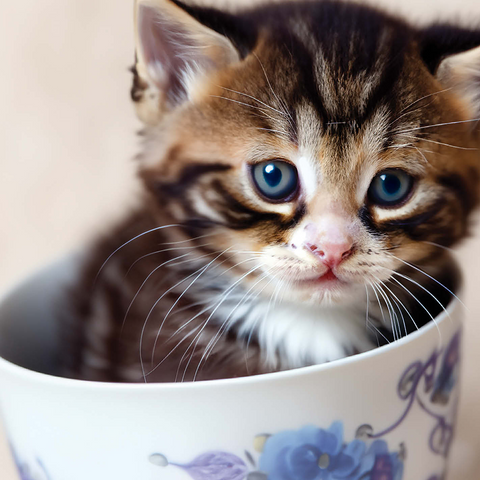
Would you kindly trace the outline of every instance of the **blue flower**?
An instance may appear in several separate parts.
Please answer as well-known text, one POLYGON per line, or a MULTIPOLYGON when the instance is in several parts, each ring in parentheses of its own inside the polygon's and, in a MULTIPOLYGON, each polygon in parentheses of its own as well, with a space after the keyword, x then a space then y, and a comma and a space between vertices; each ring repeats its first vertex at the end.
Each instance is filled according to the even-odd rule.
POLYGON ((401 480, 403 477, 403 462, 397 453, 390 453, 386 442, 382 440, 376 440, 369 448, 365 458, 373 459, 373 466, 369 476, 365 477, 369 480, 401 480))
POLYGON ((366 455, 366 444, 360 440, 355 440, 345 446, 343 442, 343 427, 341 422, 336 422, 327 430, 309 426, 303 428, 297 431, 285 431, 270 437, 267 441, 260 460, 260 470, 268 474, 268 480, 332 480, 343 479, 356 480, 361 478, 374 467, 375 455, 366 455))
POLYGON ((355 440, 345 445, 343 441, 343 427, 341 422, 336 422, 327 430, 312 426, 308 426, 296 431, 285 431, 270 437, 266 442, 260 461, 260 470, 268 475, 268 480, 401 480, 403 476, 403 461, 397 453, 390 453, 386 442, 379 440, 374 441, 368 449, 364 441, 360 440, 355 440))

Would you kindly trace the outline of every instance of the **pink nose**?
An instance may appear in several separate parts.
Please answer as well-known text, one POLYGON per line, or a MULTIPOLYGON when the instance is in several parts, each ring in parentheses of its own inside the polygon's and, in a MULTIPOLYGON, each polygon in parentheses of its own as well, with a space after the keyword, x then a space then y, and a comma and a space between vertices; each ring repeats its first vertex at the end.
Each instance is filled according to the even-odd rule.
POLYGON ((352 240, 346 238, 344 240, 337 242, 333 242, 326 240, 318 244, 318 246, 314 244, 307 244, 307 248, 313 253, 327 266, 334 269, 336 267, 345 260, 352 255, 354 249, 352 240))

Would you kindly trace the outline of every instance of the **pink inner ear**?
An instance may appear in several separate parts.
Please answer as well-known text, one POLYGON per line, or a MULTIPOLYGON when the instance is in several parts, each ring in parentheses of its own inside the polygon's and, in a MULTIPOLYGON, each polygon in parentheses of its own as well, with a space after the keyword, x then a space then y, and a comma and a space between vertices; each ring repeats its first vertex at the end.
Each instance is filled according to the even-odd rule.
POLYGON ((147 67, 148 74, 155 83, 166 95, 169 100, 175 103, 179 103, 185 100, 188 95, 185 80, 187 73, 195 72, 212 68, 214 61, 201 52, 205 46, 197 44, 187 25, 183 25, 176 19, 152 7, 140 5, 138 15, 139 37, 144 60, 147 67))

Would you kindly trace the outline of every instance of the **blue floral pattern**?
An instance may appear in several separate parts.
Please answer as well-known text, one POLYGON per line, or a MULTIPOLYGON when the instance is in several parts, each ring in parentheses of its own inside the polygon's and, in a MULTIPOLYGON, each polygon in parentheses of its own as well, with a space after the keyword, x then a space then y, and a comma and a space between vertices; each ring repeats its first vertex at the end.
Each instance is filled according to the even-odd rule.
MULTIPOLYGON (((201 455, 187 465, 169 463, 164 455, 155 454, 150 457, 150 462, 163 467, 173 465, 184 470, 195 480, 352 480, 401 480, 403 476, 403 451, 390 453, 387 443, 382 440, 375 440, 369 443, 356 438, 351 443, 345 443, 343 437, 343 424, 335 421, 327 430, 308 425, 296 431, 286 431, 270 436, 261 436, 256 438, 263 441, 257 470, 250 470, 241 458, 226 452, 211 452, 201 455)), ((254 466, 253 456, 247 452, 247 457, 254 466)))
MULTIPOLYGON (((402 480, 404 471, 405 445, 399 445, 397 451, 391 451, 384 437, 399 427, 407 417, 413 407, 417 405, 436 422, 427 443, 432 453, 447 458, 453 437, 456 414, 456 404, 452 400, 452 395, 457 385, 459 369, 461 334, 459 331, 452 339, 445 350, 441 349, 434 351, 426 361, 418 361, 407 367, 399 379, 397 390, 399 398, 406 403, 405 409, 393 424, 377 433, 370 425, 362 425, 357 430, 356 438, 349 442, 345 441, 343 423, 337 420, 328 429, 310 425, 299 429, 283 431, 273 435, 260 435, 255 438, 255 448, 260 454, 257 465, 252 455, 246 450, 245 457, 252 467, 239 457, 230 453, 219 451, 209 452, 201 455, 188 464, 169 463, 165 455, 155 454, 150 457, 151 462, 160 466, 174 465, 188 473, 193 480, 402 480), (435 406, 448 407, 441 412, 435 411, 435 406)), ((443 476, 433 475, 428 480, 441 480, 443 476)))
POLYGON ((328 430, 307 426, 297 431, 286 431, 273 436, 266 441, 259 465, 262 472, 268 472, 268 480, 331 480, 344 479, 352 480, 381 478, 385 480, 400 480, 403 475, 403 461, 397 453, 389 453, 387 444, 382 440, 374 441, 368 448, 364 441, 357 439, 344 445, 343 438, 343 423, 335 422, 328 430))
MULTIPOLYGON (((418 405, 423 412, 435 420, 435 425, 428 440, 428 444, 432 453, 447 458, 454 433, 456 414, 456 404, 452 399, 458 381, 461 337, 460 331, 452 339, 445 350, 437 350, 424 362, 418 361, 407 367, 400 378, 397 389, 398 396, 406 405, 404 410, 393 424, 377 433, 370 425, 362 425, 357 430, 356 439, 345 441, 343 424, 340 420, 332 423, 329 428, 308 425, 296 430, 289 430, 270 435, 259 435, 254 440, 254 448, 260 454, 257 463, 250 452, 244 451, 247 462, 235 454, 222 451, 212 451, 201 454, 190 462, 184 464, 169 462, 165 455, 157 453, 150 456, 150 463, 160 467, 173 466, 182 469, 194 480, 402 480, 406 455, 404 444, 399 445, 397 450, 391 451, 384 437, 400 426, 407 417, 414 405, 418 405)), ((19 458, 12 445, 12 450, 21 480, 51 480, 41 460, 37 459, 30 465, 19 458)), ((442 480, 444 476, 433 475, 428 480, 442 480)))

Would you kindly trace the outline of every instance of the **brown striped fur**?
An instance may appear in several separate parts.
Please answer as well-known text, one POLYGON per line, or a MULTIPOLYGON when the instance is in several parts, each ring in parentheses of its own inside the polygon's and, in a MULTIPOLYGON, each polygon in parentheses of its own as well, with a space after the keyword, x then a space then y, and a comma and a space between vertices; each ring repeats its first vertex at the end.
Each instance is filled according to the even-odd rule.
MULTIPOLYGON (((282 341, 266 353, 262 319, 246 321, 261 301, 265 318, 271 316, 270 307, 320 309, 364 297, 370 282, 385 281, 385 296, 404 302, 419 325, 426 323, 450 298, 449 290, 457 287, 457 274, 444 249, 456 245, 468 232, 470 214, 478 202, 480 166, 480 31, 439 24, 420 30, 401 20, 360 5, 327 1, 281 2, 234 13, 188 5, 176 0, 137 1, 137 51, 132 98, 145 125, 138 172, 147 189, 143 205, 92 250, 74 293, 75 320, 67 326, 68 374, 82 378, 117 381, 173 381, 241 376, 331 360, 340 356, 336 348, 322 357, 305 349, 295 362, 282 341), (354 253, 334 272, 347 286, 329 291, 295 283, 297 277, 318 271, 317 259, 295 243, 306 227, 324 218, 327 213, 343 219, 354 234, 354 253), (251 179, 250 166, 271 159, 282 159, 295 165, 300 174, 300 190, 289 201, 272 203, 259 196, 251 179), (416 180, 411 196, 395 208, 381 208, 371 202, 366 192, 374 176, 385 169, 403 169, 416 180), (152 44, 170 43, 156 58, 148 34, 155 36, 152 44), (392 271, 411 277, 422 289, 403 277, 392 281, 392 271), (436 277, 443 287, 415 268, 436 277), (415 302, 406 287, 421 300, 415 302), (158 15, 152 24, 147 15, 158 15)), ((363 325, 364 335, 346 331, 340 350, 346 355, 373 347, 376 339, 363 325)), ((404 313, 405 328, 384 326, 378 310, 371 319, 383 338, 403 335, 415 328, 404 313)))

